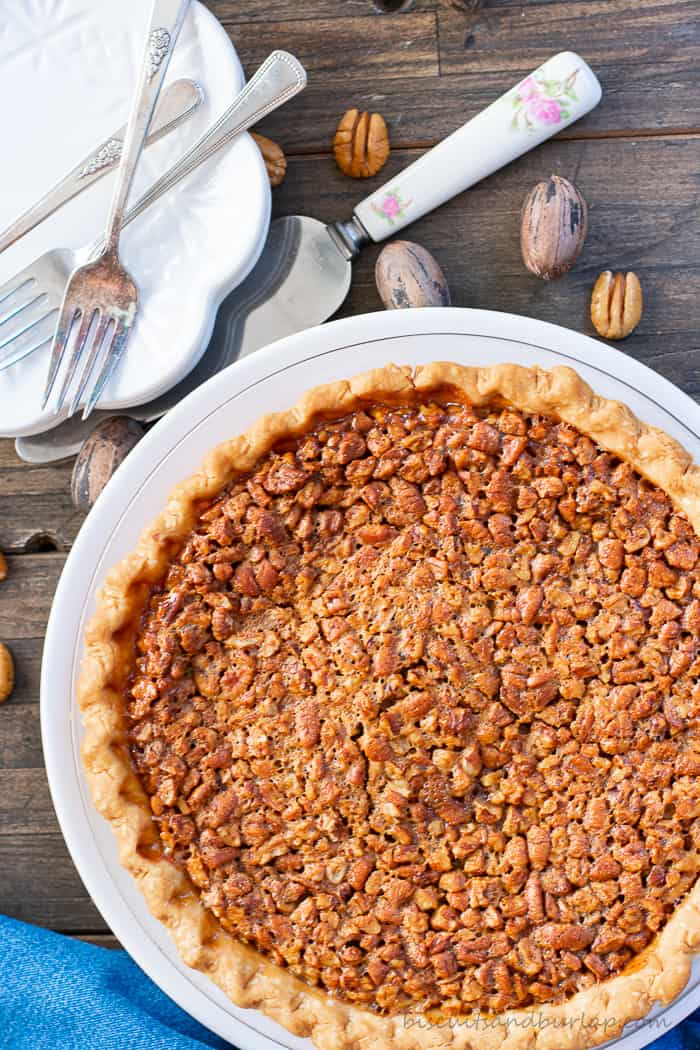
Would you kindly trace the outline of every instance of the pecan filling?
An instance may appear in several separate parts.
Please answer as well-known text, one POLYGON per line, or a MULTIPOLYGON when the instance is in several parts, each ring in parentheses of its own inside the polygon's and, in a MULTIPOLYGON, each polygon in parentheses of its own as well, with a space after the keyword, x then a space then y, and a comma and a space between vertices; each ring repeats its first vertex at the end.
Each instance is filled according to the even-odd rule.
POLYGON ((271 453, 207 507, 143 615, 127 703, 132 758, 168 850, 225 928, 304 979, 348 1001, 387 1012, 437 1008, 447 1015, 557 1001, 620 971, 651 941, 695 879, 700 831, 699 541, 664 493, 567 424, 498 407, 481 410, 432 402, 400 407, 374 406, 329 423, 271 453))

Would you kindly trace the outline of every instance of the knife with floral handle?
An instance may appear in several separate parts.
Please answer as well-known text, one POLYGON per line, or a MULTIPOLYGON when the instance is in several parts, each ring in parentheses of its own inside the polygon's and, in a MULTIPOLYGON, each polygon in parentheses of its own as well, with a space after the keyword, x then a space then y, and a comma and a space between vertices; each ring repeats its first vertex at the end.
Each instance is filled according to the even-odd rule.
POLYGON ((355 207, 354 216, 371 240, 380 241, 408 225, 562 130, 594 108, 601 97, 601 87, 595 75, 582 58, 571 52, 561 52, 551 58, 494 102, 355 207))

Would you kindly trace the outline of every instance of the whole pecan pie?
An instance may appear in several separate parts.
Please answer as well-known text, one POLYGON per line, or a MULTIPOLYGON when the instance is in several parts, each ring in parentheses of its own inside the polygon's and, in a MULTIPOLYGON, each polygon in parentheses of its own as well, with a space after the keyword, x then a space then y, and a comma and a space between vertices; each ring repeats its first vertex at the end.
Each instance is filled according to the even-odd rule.
POLYGON ((84 758, 96 804, 113 825, 126 864, 188 964, 208 972, 236 1004, 258 1007, 325 1050, 359 1047, 583 1047, 607 1040, 657 1002, 670 1002, 687 980, 692 951, 700 944, 700 892, 695 888, 700 844, 700 540, 700 474, 674 440, 638 421, 625 406, 598 398, 573 371, 432 364, 415 370, 389 367, 312 391, 291 411, 265 417, 246 434, 213 451, 198 474, 178 488, 135 552, 109 576, 90 629, 80 691, 86 730, 84 758))

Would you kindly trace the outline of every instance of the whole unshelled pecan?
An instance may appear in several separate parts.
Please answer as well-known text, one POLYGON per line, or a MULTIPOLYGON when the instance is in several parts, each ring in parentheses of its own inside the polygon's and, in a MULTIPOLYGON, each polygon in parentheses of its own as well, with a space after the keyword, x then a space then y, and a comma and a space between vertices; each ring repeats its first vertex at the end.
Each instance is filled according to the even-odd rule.
POLYGON ((586 237, 588 225, 588 211, 586 201, 578 188, 566 179, 553 175, 549 179, 539 182, 530 192, 524 202, 521 214, 521 250, 524 263, 531 273, 546 280, 558 279, 571 268, 582 250, 586 237))
POLYGON ((368 114, 366 110, 360 113, 358 109, 354 108, 347 111, 342 117, 335 134, 333 145, 336 162, 341 171, 354 178, 366 178, 375 175, 385 164, 390 152, 390 148, 387 127, 383 117, 379 113, 368 114))

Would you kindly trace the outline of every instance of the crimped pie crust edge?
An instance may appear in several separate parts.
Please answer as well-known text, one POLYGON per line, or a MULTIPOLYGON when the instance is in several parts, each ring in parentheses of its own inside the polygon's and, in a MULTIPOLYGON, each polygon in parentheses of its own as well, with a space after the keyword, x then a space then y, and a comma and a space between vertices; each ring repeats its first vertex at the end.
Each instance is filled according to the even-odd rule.
POLYGON ((207 973, 238 1007, 257 1008, 298 1036, 309 1036, 320 1050, 348 1050, 365 1046, 378 1050, 476 1050, 583 1050, 618 1035, 626 1023, 644 1017, 656 1002, 670 1003, 687 983, 693 954, 700 946, 700 879, 649 947, 634 959, 628 971, 574 995, 563 1004, 534 1006, 495 1017, 472 1015, 435 1024, 415 1015, 384 1017, 337 1000, 307 984, 226 933, 199 900, 186 876, 169 861, 141 847, 153 830, 148 801, 132 769, 123 740, 120 691, 112 684, 129 652, 121 632, 142 609, 145 589, 160 579, 170 555, 194 525, 197 501, 215 496, 235 475, 248 471, 280 439, 304 433, 321 413, 343 415, 367 401, 427 394, 452 387, 477 406, 499 397, 523 411, 557 415, 627 462, 669 496, 700 536, 700 470, 680 444, 663 432, 640 421, 625 404, 599 397, 570 367, 555 367, 551 371, 508 364, 479 368, 438 362, 414 368, 390 365, 308 391, 292 409, 263 416, 243 434, 212 449, 197 473, 176 487, 159 517, 144 531, 136 549, 110 572, 97 599, 97 609, 86 631, 87 646, 77 691, 85 728, 82 756, 91 793, 98 811, 110 822, 118 842, 120 862, 135 878, 153 915, 167 927, 185 964, 207 973))

